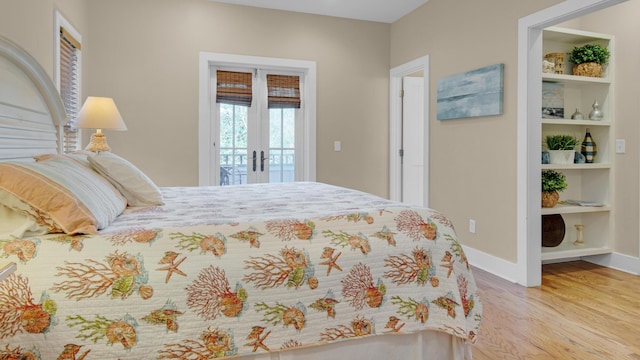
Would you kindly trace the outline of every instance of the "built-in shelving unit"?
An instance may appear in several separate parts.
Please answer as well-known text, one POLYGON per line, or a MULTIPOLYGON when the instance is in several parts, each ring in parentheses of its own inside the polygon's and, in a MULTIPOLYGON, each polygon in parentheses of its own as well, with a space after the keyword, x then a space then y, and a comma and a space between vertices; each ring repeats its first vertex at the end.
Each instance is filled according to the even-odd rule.
POLYGON ((598 153, 593 163, 560 165, 554 164, 543 164, 541 169, 554 169, 562 172, 567 178, 568 188, 560 194, 560 204, 552 208, 541 208, 541 215, 561 214, 566 225, 565 237, 558 247, 542 247, 542 260, 555 260, 610 253, 610 245, 612 241, 613 207, 614 132, 615 117, 613 113, 613 48, 614 38, 608 35, 554 27, 543 31, 543 54, 554 53, 568 53, 576 46, 597 43, 610 49, 611 57, 601 78, 595 78, 572 75, 572 65, 566 58, 564 74, 542 73, 542 81, 562 84, 564 96, 564 119, 549 119, 541 117, 542 139, 551 134, 570 134, 582 141, 588 127, 598 149, 598 153), (594 101, 598 102, 605 117, 601 120, 587 120, 594 101), (578 206, 563 204, 565 200, 577 200, 601 203, 603 206, 578 206), (577 237, 576 224, 584 224, 583 245, 573 244, 577 237), (584 116, 584 120, 569 119, 577 108, 584 116))

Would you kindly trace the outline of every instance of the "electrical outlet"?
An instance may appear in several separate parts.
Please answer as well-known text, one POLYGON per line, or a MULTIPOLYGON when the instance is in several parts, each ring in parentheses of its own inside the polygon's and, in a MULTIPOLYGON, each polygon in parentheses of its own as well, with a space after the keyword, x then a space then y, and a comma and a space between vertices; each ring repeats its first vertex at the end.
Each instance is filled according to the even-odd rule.
POLYGON ((334 151, 338 152, 341 151, 341 141, 337 140, 338 141, 334 141, 334 151))
POLYGON ((616 139, 615 143, 615 147, 616 153, 620 154, 624 154, 626 150, 625 147, 625 140, 623 139, 616 139))
POLYGON ((470 219, 469 222, 469 232, 475 234, 476 232, 476 221, 474 219, 470 219))

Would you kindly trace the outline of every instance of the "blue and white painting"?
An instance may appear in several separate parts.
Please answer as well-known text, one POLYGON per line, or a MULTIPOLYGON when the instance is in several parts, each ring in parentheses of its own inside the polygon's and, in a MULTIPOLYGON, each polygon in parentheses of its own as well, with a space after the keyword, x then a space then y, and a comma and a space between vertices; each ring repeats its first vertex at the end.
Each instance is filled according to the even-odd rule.
POLYGON ((542 82, 542 83, 542 118, 559 119, 564 119, 564 85, 561 83, 542 82))
POLYGON ((490 66, 443 78, 438 80, 437 97, 437 119, 441 120, 498 115, 502 114, 503 104, 503 84, 504 64, 496 64, 490 66))

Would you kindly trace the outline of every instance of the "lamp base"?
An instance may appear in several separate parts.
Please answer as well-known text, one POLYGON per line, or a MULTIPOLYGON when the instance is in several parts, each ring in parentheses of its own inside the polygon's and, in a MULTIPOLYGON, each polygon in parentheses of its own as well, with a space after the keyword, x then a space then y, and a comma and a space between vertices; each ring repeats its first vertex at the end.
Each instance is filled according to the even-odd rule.
POLYGON ((90 142, 85 149, 86 150, 94 152, 101 151, 111 151, 111 148, 108 146, 105 134, 97 132, 91 135, 91 137, 90 142))

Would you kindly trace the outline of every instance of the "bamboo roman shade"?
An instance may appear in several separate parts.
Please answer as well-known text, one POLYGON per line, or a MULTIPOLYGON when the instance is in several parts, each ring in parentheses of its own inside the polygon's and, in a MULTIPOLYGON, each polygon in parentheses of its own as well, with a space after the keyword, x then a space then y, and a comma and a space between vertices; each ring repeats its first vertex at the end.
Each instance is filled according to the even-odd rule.
POLYGON ((250 107, 252 100, 252 73, 227 71, 217 70, 217 80, 216 103, 223 103, 250 107))
POLYGON ((77 130, 75 126, 75 122, 81 105, 80 93, 79 68, 79 52, 81 48, 81 43, 62 27, 60 27, 60 38, 59 42, 60 52, 60 72, 60 94, 69 120, 64 127, 63 148, 64 152, 72 152, 76 150, 80 140, 77 135, 77 130))
POLYGON ((300 83, 299 76, 278 75, 268 74, 267 76, 268 98, 268 108, 300 108, 301 103, 300 96, 300 83))

